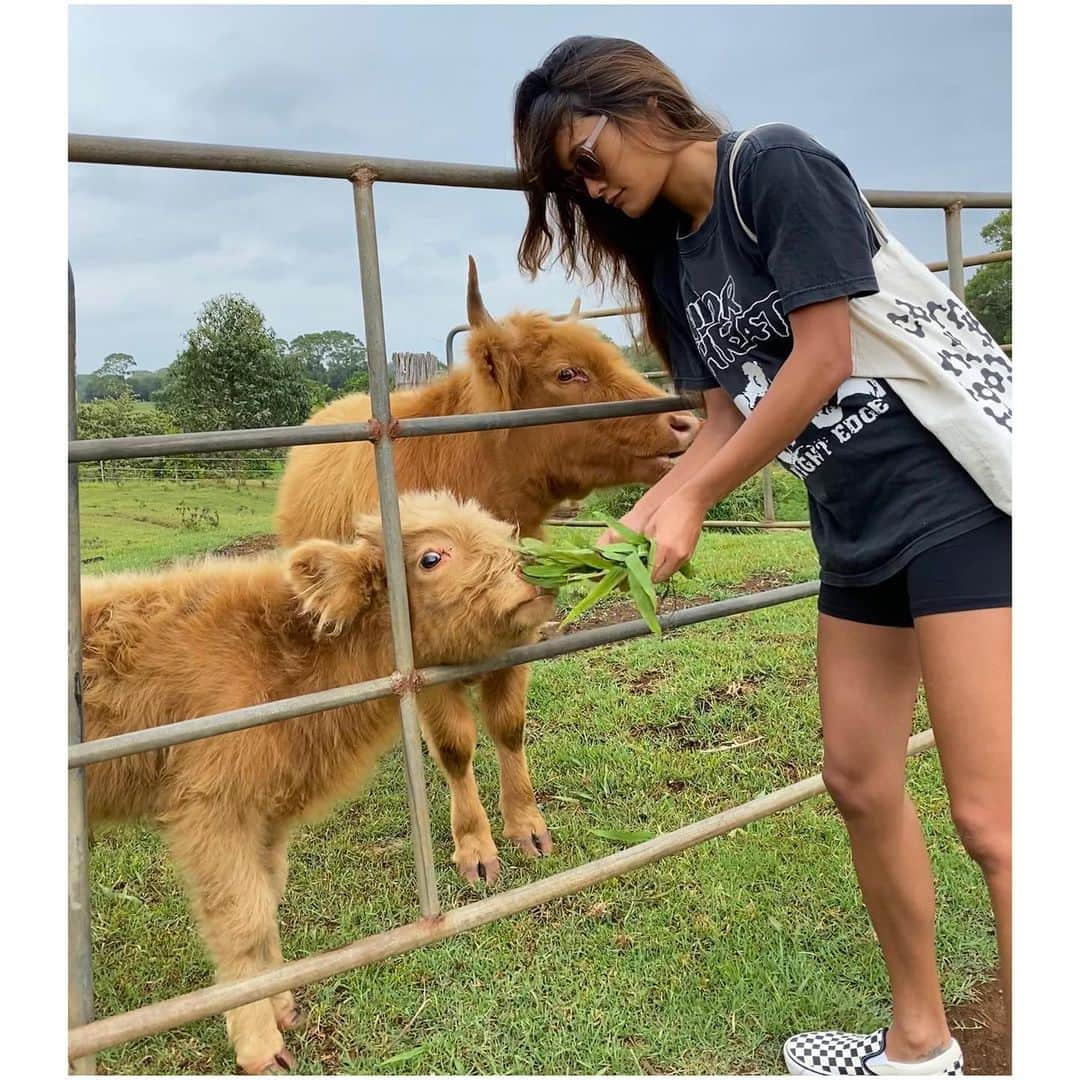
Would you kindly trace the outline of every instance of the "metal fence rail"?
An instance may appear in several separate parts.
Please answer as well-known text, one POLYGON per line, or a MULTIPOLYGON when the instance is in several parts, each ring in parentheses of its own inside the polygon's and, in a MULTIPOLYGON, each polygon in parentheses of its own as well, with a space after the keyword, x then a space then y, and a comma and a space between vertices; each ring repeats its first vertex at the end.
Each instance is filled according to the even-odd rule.
MULTIPOLYGON (((589 630, 509 651, 478 664, 414 669, 392 439, 653 413, 689 407, 683 398, 396 420, 390 409, 373 193, 377 181, 485 188, 520 189, 519 176, 511 169, 285 150, 79 135, 70 135, 69 161, 338 178, 352 186, 373 417, 365 423, 85 441, 75 441, 75 333, 74 282, 69 270, 69 864, 69 1054, 74 1072, 93 1072, 96 1051, 404 952, 628 871, 804 800, 824 790, 819 775, 613 855, 440 915, 436 889, 416 703, 417 688, 636 637, 648 632, 640 620, 589 630), (359 941, 338 951, 294 962, 239 982, 223 984, 102 1020, 92 1020, 84 768, 91 763, 392 695, 399 699, 421 920, 359 941), (367 682, 86 743, 82 742, 81 719, 78 463, 83 462, 348 441, 373 442, 385 547, 396 671, 367 682)), ((958 223, 960 207, 997 208, 1011 206, 1011 195, 1001 193, 867 191, 870 201, 882 207, 937 207, 947 211, 948 269, 963 278, 958 223)), ((670 629, 813 596, 819 583, 809 582, 677 611, 661 617, 661 626, 670 629)), ((930 747, 933 735, 924 732, 909 744, 910 754, 930 747)))

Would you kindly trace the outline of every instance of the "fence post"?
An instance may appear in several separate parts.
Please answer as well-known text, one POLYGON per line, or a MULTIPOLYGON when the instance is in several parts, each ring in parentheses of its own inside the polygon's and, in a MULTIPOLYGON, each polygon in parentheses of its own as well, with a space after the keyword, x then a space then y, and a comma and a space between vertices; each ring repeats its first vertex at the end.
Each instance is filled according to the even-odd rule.
MULTIPOLYGON (((68 1027, 77 1027, 94 1019, 91 957, 88 842, 84 768, 68 769, 68 1027)), ((82 742, 81 623, 79 489, 79 467, 71 463, 68 467, 68 641, 69 663, 68 701, 68 745, 82 742)), ((68 375, 69 410, 68 427, 69 439, 76 438, 75 309, 73 274, 69 263, 68 270, 69 362, 68 375)), ((71 1072, 92 1076, 95 1072, 95 1057, 87 1056, 70 1062, 71 1072)))
POLYGON ((963 301, 965 297, 965 286, 962 247, 961 216, 963 203, 958 200, 944 209, 946 224, 946 246, 949 282, 950 289, 963 301))
POLYGON ((372 413, 380 428, 374 446, 397 676, 404 677, 404 689, 399 698, 413 844, 420 906, 423 917, 433 917, 439 913, 416 694, 411 682, 414 665, 403 546, 393 452, 387 366, 373 194, 374 173, 362 168, 351 178, 353 187, 372 413))
POLYGON ((762 469, 764 522, 771 523, 775 521, 774 493, 773 489, 772 466, 771 461, 762 469))
POLYGON ((395 388, 420 386, 428 382, 436 376, 438 369, 438 358, 431 352, 418 353, 398 352, 392 355, 394 371, 394 384, 395 388))

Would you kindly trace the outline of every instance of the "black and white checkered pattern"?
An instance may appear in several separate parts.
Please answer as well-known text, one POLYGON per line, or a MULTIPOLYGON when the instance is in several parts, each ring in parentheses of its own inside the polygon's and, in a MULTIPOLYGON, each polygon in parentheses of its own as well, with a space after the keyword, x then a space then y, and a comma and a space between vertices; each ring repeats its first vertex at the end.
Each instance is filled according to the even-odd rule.
MULTIPOLYGON (((884 1052, 886 1029, 882 1028, 870 1034, 853 1034, 834 1031, 801 1033, 788 1039, 784 1046, 784 1058, 790 1073, 803 1075, 850 1076, 881 1075, 866 1065, 866 1060, 884 1052)), ((936 1070, 938 1075, 963 1075, 963 1056, 958 1049, 956 1058, 946 1069, 936 1070)))

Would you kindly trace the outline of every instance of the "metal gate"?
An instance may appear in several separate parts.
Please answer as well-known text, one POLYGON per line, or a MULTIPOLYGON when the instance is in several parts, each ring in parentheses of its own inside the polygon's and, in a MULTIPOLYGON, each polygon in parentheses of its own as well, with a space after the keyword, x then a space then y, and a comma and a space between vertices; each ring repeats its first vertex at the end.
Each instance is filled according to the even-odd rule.
MULTIPOLYGON (((582 889, 730 831, 824 792, 820 774, 625 850, 459 908, 441 912, 436 889, 416 699, 418 688, 642 636, 650 631, 640 619, 598 628, 511 650, 481 663, 415 669, 392 448, 394 439, 657 413, 690 407, 682 397, 449 416, 394 419, 390 406, 373 193, 375 182, 509 189, 521 188, 515 170, 479 166, 270 149, 78 135, 70 135, 68 160, 75 162, 338 178, 350 182, 354 204, 373 418, 363 423, 76 441, 74 279, 69 265, 69 756, 69 1056, 74 1072, 93 1072, 96 1051, 177 1026, 417 948, 582 889), (87 742, 82 742, 78 464, 84 462, 338 442, 369 441, 374 447, 392 620, 395 671, 362 683, 87 742), (396 694, 400 710, 420 916, 416 921, 245 979, 222 983, 107 1018, 93 1019, 87 837, 84 769, 93 763, 379 698, 396 694)), ((963 266, 1012 257, 1010 252, 964 260, 960 242, 961 208, 1010 208, 1009 193, 870 191, 865 195, 877 207, 935 207, 945 210, 950 286, 963 296, 963 266)), ((820 583, 814 581, 689 608, 660 617, 667 630, 814 596, 820 583)), ((926 731, 909 740, 908 754, 923 752, 934 740, 926 731)))

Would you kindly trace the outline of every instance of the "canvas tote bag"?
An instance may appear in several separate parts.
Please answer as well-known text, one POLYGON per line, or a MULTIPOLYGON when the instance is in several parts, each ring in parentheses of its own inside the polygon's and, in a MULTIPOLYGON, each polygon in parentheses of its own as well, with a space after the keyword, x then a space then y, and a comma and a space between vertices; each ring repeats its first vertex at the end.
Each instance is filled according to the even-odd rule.
MULTIPOLYGON (((879 293, 850 300, 853 376, 885 379, 920 423, 940 441, 999 509, 1011 515, 1012 366, 1011 360, 955 294, 887 231, 860 191, 868 219, 880 246, 872 261, 879 293)), ((735 196, 735 160, 742 143, 755 128, 741 133, 733 146, 728 165, 729 188, 737 217, 749 239, 758 242, 743 218, 735 196)))

